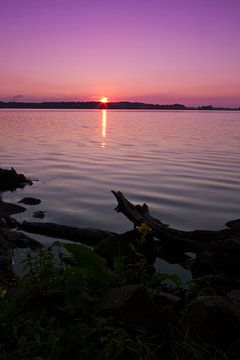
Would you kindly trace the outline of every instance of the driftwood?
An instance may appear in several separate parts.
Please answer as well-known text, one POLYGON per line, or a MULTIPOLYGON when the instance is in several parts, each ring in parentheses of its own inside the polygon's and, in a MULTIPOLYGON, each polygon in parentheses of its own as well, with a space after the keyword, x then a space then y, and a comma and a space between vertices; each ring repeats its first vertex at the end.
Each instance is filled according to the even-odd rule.
POLYGON ((160 240, 161 246, 163 254, 174 253, 195 252, 195 253, 202 252, 207 250, 213 252, 224 252, 240 257, 240 229, 238 220, 225 224, 231 228, 215 231, 196 230, 194 231, 183 231, 174 229, 163 223, 158 219, 151 216, 148 206, 146 204, 140 205, 135 205, 125 198, 121 192, 111 191, 117 200, 118 204, 115 210, 122 213, 133 223, 135 227, 143 223, 145 223, 152 228, 154 237, 160 240))

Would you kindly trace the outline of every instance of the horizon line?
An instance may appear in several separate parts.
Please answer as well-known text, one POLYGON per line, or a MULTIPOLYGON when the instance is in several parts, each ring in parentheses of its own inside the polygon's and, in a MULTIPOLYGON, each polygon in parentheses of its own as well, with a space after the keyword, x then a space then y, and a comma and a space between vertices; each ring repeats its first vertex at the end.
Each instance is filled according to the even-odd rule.
POLYGON ((21 108, 25 107, 30 108, 44 108, 45 104, 47 107, 45 108, 53 108, 57 105, 57 109, 62 108, 66 105, 65 109, 66 108, 78 108, 80 109, 83 107, 76 107, 82 105, 86 109, 137 109, 141 110, 147 109, 152 110, 157 109, 188 110, 194 109, 199 110, 240 110, 240 106, 231 107, 227 106, 219 106, 205 105, 189 106, 179 103, 165 104, 147 103, 139 101, 129 101, 125 100, 117 101, 110 101, 104 104, 99 101, 71 101, 67 100, 49 101, 16 101, 12 100, 8 101, 4 101, 0 100, 0 108, 21 108), (73 107, 71 105, 76 105, 73 107))

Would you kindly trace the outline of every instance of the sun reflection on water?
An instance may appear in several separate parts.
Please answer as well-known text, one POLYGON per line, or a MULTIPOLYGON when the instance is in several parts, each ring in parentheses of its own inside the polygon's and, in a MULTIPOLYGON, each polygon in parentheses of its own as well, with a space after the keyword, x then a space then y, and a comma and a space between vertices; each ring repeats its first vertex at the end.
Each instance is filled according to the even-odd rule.
POLYGON ((106 135, 107 119, 107 111, 108 110, 104 109, 102 111, 102 134, 103 142, 101 143, 101 147, 104 148, 106 147, 106 143, 105 141, 106 135))

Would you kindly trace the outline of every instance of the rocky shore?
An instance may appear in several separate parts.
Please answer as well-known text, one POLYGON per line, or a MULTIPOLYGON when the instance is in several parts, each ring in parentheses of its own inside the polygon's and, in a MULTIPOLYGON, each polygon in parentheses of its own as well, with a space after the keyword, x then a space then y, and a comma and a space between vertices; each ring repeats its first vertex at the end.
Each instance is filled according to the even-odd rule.
MULTIPOLYGON (((130 328, 134 327, 156 337, 154 345, 165 344, 162 350, 155 350, 154 356, 166 355, 169 341, 175 344, 182 338, 178 331, 188 335, 190 344, 194 347, 197 342, 207 345, 209 351, 201 359, 212 359, 213 352, 221 354, 215 359, 239 359, 240 349, 240 220, 229 221, 222 231, 197 231, 185 232, 174 229, 152 217, 147 205, 133 205, 122 193, 113 191, 118 203, 116 210, 123 213, 134 225, 134 230, 119 234, 99 229, 80 228, 38 221, 19 223, 10 216, 25 211, 24 207, 17 204, 5 203, 0 197, 0 294, 8 302, 7 292, 11 293, 11 289, 21 286, 12 267, 12 251, 16 248, 42 249, 42 245, 24 233, 47 235, 54 238, 69 240, 92 247, 82 258, 83 264, 89 256, 89 262, 84 269, 90 269, 92 261, 103 262, 106 271, 112 280, 97 290, 87 308, 98 320, 111 321, 129 334, 130 328), (192 271, 193 281, 183 285, 176 275, 156 273, 153 265, 158 256, 172 263, 178 263, 192 271), (195 253, 195 260, 189 263, 188 252, 195 253)), ((33 184, 22 174, 18 174, 14 169, 8 170, 0 169, 0 193, 33 184)), ((75 261, 62 258, 71 266, 81 268, 81 263, 75 262, 82 256, 75 248, 75 261)), ((181 355, 175 359, 192 359, 191 351, 181 348, 181 355)), ((25 198, 18 202, 29 205, 39 204, 41 199, 25 198)), ((47 309, 51 301, 49 296, 42 298, 43 303, 47 300, 47 309)), ((124 358, 124 350, 116 359, 124 358)), ((133 358, 138 359, 137 349, 133 358)), ((79 251, 85 251, 80 244, 79 251)), ((3 345, 7 355, 7 346, 3 345)))
POLYGON ((16 190, 18 188, 22 188, 27 185, 32 185, 32 181, 31 180, 26 178, 23 174, 19 173, 18 174, 14 168, 8 169, 4 169, 0 168, 0 192, 9 190, 12 191, 16 190))

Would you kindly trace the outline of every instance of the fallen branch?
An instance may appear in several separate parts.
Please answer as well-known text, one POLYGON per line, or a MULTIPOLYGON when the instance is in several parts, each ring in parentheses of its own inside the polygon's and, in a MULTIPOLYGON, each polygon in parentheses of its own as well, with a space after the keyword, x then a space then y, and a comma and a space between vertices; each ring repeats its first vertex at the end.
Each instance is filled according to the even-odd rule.
POLYGON ((193 231, 183 231, 174 229, 163 223, 158 219, 151 216, 148 206, 146 204, 140 205, 135 205, 125 198, 121 192, 111 191, 117 200, 118 204, 115 210, 122 213, 136 226, 140 225, 141 223, 145 223, 152 228, 155 237, 161 240, 162 248, 163 252, 183 253, 188 251, 199 252, 206 250, 220 252, 225 252, 240 255, 240 231, 238 227, 214 231, 197 230, 193 231))

